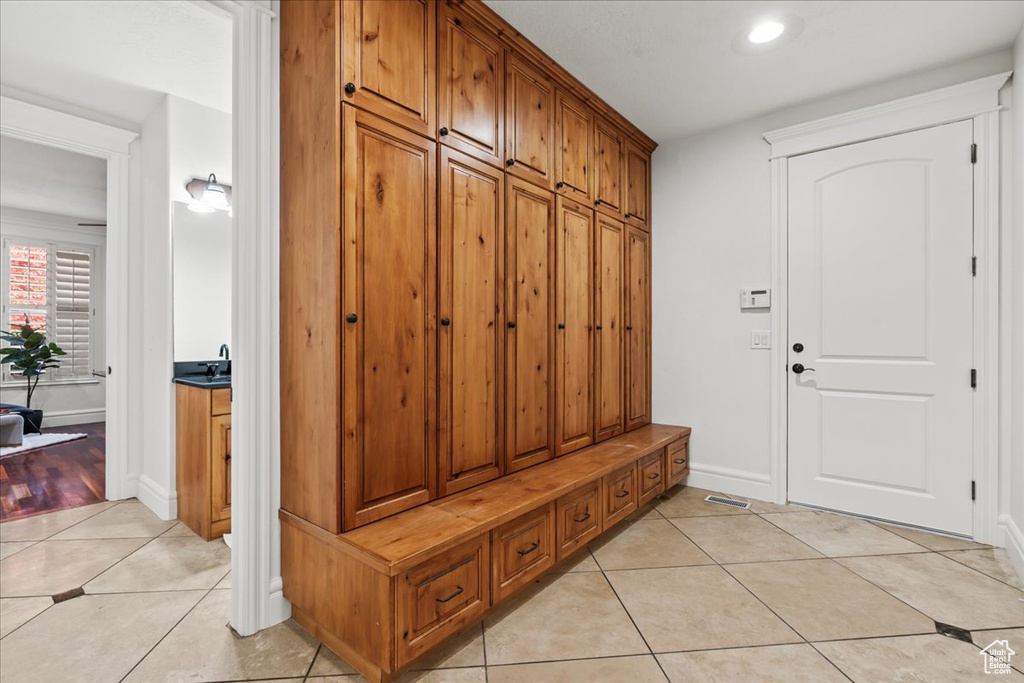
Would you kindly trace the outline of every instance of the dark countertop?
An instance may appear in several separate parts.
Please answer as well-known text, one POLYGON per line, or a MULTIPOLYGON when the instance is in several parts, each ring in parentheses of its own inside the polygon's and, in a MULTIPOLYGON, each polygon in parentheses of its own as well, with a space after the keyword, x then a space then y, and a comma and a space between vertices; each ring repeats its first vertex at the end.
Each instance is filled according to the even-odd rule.
POLYGON ((185 362, 174 362, 173 383, 208 389, 231 388, 230 363, 221 359, 216 360, 185 362), (206 375, 207 364, 218 364, 219 373, 215 376, 206 375))

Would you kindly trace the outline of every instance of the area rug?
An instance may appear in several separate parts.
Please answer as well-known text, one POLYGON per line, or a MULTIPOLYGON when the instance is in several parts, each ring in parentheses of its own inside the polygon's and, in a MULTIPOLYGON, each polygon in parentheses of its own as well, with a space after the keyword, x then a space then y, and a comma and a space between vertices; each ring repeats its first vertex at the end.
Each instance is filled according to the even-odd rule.
POLYGON ((58 444, 86 438, 88 435, 84 433, 73 433, 69 434, 55 433, 45 433, 43 434, 33 434, 24 436, 22 445, 18 446, 6 447, 0 448, 0 458, 11 455, 17 454, 58 444))

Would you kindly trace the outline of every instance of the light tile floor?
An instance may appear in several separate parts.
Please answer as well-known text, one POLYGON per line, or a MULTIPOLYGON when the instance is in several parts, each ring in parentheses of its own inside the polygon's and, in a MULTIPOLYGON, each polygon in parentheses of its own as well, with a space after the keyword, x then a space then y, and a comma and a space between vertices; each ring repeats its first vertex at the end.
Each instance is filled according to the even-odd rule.
MULTIPOLYGON (((686 487, 666 495, 562 565, 487 618, 451 640, 402 677, 403 683, 626 683, 699 681, 858 682, 991 680, 983 671, 981 648, 1004 638, 1018 654, 1013 672, 999 680, 1024 683, 1024 587, 1001 549, 844 517, 757 502, 749 512, 703 502, 706 491, 686 487), (937 634, 936 621, 970 630, 971 643, 937 634)), ((276 681, 280 683, 361 683, 362 678, 292 621, 247 638, 239 638, 227 627, 230 597, 229 551, 221 541, 206 543, 179 524, 160 521, 136 501, 101 504, 0 524, 0 678, 4 683, 276 681), (86 594, 54 605, 51 595, 82 586, 86 594)))

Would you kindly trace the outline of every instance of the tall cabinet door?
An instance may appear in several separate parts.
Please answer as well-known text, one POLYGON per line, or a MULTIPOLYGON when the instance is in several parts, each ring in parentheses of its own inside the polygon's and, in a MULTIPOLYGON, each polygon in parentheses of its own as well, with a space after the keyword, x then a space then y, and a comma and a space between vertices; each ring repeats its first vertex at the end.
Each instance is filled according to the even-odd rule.
POLYGON ((507 328, 505 373, 506 379, 506 433, 505 472, 509 473, 554 458, 555 410, 554 375, 555 285, 554 281, 555 201, 552 192, 507 175, 506 228, 506 307, 508 322, 516 324, 507 328))
POLYGON ((440 169, 440 281, 439 386, 440 464, 439 495, 447 495, 495 478, 500 474, 504 415, 500 372, 504 341, 503 318, 504 242, 503 225, 504 175, 499 169, 442 146, 440 169))
POLYGON ((598 213, 595 219, 596 282, 595 295, 595 367, 594 378, 595 400, 595 441, 601 441, 624 432, 624 380, 625 376, 624 355, 624 312, 623 295, 625 284, 623 275, 625 239, 623 223, 598 213))
POLYGON ((600 211, 620 219, 623 218, 624 194, 624 165, 625 143, 624 137, 617 129, 601 119, 597 119, 595 124, 594 169, 594 205, 600 211))
POLYGON ((231 519, 231 414, 211 417, 211 477, 210 481, 211 491, 211 523, 231 519))
POLYGON ((592 392, 593 354, 592 332, 593 322, 593 268, 592 227, 593 211, 576 202, 559 197, 556 206, 556 321, 556 455, 563 455, 593 443, 593 396, 592 392))
POLYGON ((436 286, 436 144, 365 112, 344 105, 342 115, 343 159, 342 334, 343 387, 342 426, 343 450, 343 528, 347 530, 429 501, 436 494, 436 286))
POLYGON ((438 104, 438 141, 480 159, 501 166, 504 158, 504 54, 499 40, 450 6, 444 5, 441 10, 439 37, 438 104))
POLYGON ((505 119, 506 137, 506 166, 510 173, 550 189, 554 187, 554 86, 549 80, 513 55, 506 55, 506 115, 505 119))
POLYGON ((643 229, 649 230, 650 208, 650 167, 651 155, 631 142, 627 142, 626 151, 626 182, 625 217, 627 222, 643 229))
POLYGON ((589 203, 591 196, 591 160, 593 144, 593 115, 583 104, 562 92, 556 90, 555 118, 556 122, 556 143, 555 150, 556 164, 555 189, 561 194, 577 201, 589 203))
POLYGON ((650 352, 651 348, 650 319, 650 237, 644 230, 629 226, 626 245, 626 428, 631 429, 650 423, 650 352))
POLYGON ((424 135, 435 136, 436 48, 436 4, 434 0, 346 0, 340 3, 344 29, 342 83, 344 101, 377 114, 424 135))

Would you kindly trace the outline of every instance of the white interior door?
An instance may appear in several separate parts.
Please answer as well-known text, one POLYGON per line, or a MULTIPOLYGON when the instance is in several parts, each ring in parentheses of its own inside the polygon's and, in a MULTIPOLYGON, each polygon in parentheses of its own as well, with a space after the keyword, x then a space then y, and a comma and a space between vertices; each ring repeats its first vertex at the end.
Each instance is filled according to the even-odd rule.
POLYGON ((966 535, 973 535, 972 448, 973 209, 972 122, 965 121, 791 158, 789 162, 788 483, 789 500, 966 535))

